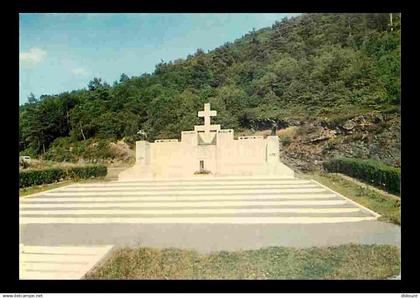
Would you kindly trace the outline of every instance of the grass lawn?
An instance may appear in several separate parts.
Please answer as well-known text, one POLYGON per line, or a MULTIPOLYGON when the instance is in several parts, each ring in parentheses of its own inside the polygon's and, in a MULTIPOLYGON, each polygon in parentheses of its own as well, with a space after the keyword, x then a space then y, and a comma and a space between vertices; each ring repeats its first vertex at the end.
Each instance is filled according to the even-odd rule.
POLYGON ((370 209, 382 215, 378 220, 389 222, 396 224, 400 224, 401 219, 400 212, 400 200, 396 199, 395 196, 389 195, 383 192, 379 193, 369 188, 372 187, 363 187, 334 173, 330 173, 312 172, 313 173, 299 174, 302 178, 309 179, 313 179, 341 194, 370 209))
POLYGON ((76 183, 90 183, 104 181, 108 181, 110 180, 106 177, 96 177, 98 178, 94 178, 82 180, 65 180, 60 182, 48 184, 38 185, 33 186, 19 189, 19 197, 21 197, 53 189, 76 183))
POLYGON ((105 263, 86 276, 87 279, 384 279, 400 274, 400 253, 398 247, 387 245, 360 245, 350 244, 335 247, 298 249, 294 248, 274 247, 246 251, 230 252, 223 251, 209 254, 200 254, 191 250, 140 248, 134 249, 124 248, 115 251, 105 263))

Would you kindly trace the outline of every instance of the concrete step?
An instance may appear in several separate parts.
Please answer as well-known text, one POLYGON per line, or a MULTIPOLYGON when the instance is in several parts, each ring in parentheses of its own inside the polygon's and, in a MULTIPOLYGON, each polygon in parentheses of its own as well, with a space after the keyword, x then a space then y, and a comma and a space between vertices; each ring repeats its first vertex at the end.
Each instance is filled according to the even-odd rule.
POLYGON ((232 215, 253 214, 258 215, 276 213, 297 215, 304 214, 326 214, 324 215, 335 214, 360 213, 360 208, 248 208, 242 209, 234 208, 228 209, 218 208, 206 209, 202 208, 198 209, 148 209, 135 209, 123 210, 116 208, 112 208, 108 209, 83 209, 75 210, 71 209, 61 210, 20 210, 20 216, 35 215, 83 215, 87 216, 92 215, 134 215, 139 216, 150 215, 155 216, 170 215, 174 216, 179 215, 201 215, 205 214, 210 215, 223 215, 228 214, 232 215))
POLYGON ((128 190, 131 191, 156 190, 164 191, 165 190, 198 190, 202 191, 220 189, 274 189, 292 189, 315 188, 319 186, 311 183, 306 184, 287 184, 283 185, 273 184, 251 185, 250 184, 236 185, 223 185, 219 184, 215 185, 174 185, 168 186, 156 185, 152 185, 120 186, 86 186, 68 187, 64 189, 59 189, 54 192, 78 192, 105 191, 110 191, 123 192, 128 190))
POLYGON ((370 220, 374 220, 377 218, 364 216, 358 217, 313 217, 309 216, 295 217, 285 217, 278 216, 274 217, 158 217, 154 218, 140 217, 128 218, 130 217, 49 217, 37 218, 25 217, 20 219, 20 224, 124 224, 128 223, 135 224, 308 224, 335 223, 354 222, 370 220))
POLYGON ((268 201, 275 200, 303 200, 330 199, 337 198, 337 195, 329 193, 317 193, 313 194, 309 193, 310 194, 243 194, 231 195, 227 198, 224 194, 213 195, 189 196, 176 196, 172 195, 160 196, 152 196, 144 197, 140 194, 129 196, 116 194, 109 196, 85 196, 55 197, 53 196, 49 197, 39 196, 24 200, 20 202, 21 207, 33 204, 49 202, 53 203, 55 202, 64 204, 70 202, 136 202, 147 201, 151 202, 156 201, 214 201, 227 200, 231 201, 242 200, 264 200, 268 201))
MULTIPOLYGON (((189 202, 176 202, 178 201, 170 202, 117 202, 85 203, 67 203, 65 207, 72 208, 94 208, 100 205, 105 206, 109 208, 113 207, 117 208, 122 206, 139 207, 164 207, 168 208, 173 207, 182 207, 186 208, 191 207, 218 207, 223 206, 227 207, 250 206, 281 206, 285 205, 290 206, 314 206, 321 205, 325 206, 332 205, 344 205, 348 202, 344 200, 338 199, 331 199, 327 200, 295 200, 273 201, 209 201, 199 202, 195 201, 189 202)), ((30 208, 47 208, 51 207, 56 208, 58 204, 44 203, 42 204, 32 204, 30 208)))
POLYGON ((313 181, 298 179, 287 179, 275 177, 263 178, 242 178, 236 179, 228 178, 160 180, 80 184, 67 186, 38 194, 20 200, 20 224, 36 223, 43 224, 65 223, 80 224, 123 223, 227 223, 231 224, 282 223, 323 223, 350 222, 377 218, 362 207, 313 181))
POLYGON ((69 196, 73 197, 78 196, 103 196, 119 194, 124 195, 140 195, 144 197, 147 196, 156 196, 169 195, 174 196, 179 195, 192 196, 221 195, 250 194, 281 194, 304 193, 324 193, 328 191, 320 187, 311 187, 313 188, 291 189, 274 188, 260 189, 261 188, 253 189, 218 189, 202 191, 198 190, 181 190, 153 190, 135 191, 131 190, 121 191, 95 190, 97 191, 82 191, 76 192, 63 190, 43 193, 43 197, 64 197, 69 196))
POLYGON ((111 181, 107 183, 80 183, 72 185, 71 187, 114 187, 137 186, 177 186, 181 185, 186 186, 190 186, 223 185, 290 185, 294 185, 311 184, 311 181, 298 179, 268 179, 238 180, 230 180, 228 179, 224 180, 218 179, 220 180, 199 180, 195 181, 187 180, 178 180, 144 181, 111 181))
POLYGON ((81 279, 93 266, 110 252, 112 245, 92 246, 87 247, 79 246, 34 246, 20 245, 19 266, 19 278, 24 280, 29 279, 81 279))
POLYGON ((95 193, 99 191, 102 192, 114 192, 123 193, 129 191, 182 191, 186 190, 197 191, 220 190, 233 190, 237 189, 244 190, 251 190, 274 189, 296 189, 319 188, 319 186, 314 184, 305 184, 301 185, 240 185, 206 186, 186 186, 182 185, 170 186, 154 186, 146 185, 148 186, 125 187, 104 187, 100 188, 84 187, 70 187, 62 189, 55 191, 55 193, 65 193, 69 192, 74 193, 81 193, 79 192, 88 193, 95 193))
POLYGON ((256 181, 305 181, 305 180, 292 177, 276 176, 225 176, 226 177, 221 176, 213 177, 215 176, 204 177, 196 176, 198 177, 189 178, 155 179, 143 179, 120 181, 114 181, 111 183, 120 184, 143 183, 151 184, 149 183, 188 183, 192 182, 194 183, 201 182, 205 183, 206 182, 211 183, 221 181, 226 182, 230 181, 233 182, 256 181))

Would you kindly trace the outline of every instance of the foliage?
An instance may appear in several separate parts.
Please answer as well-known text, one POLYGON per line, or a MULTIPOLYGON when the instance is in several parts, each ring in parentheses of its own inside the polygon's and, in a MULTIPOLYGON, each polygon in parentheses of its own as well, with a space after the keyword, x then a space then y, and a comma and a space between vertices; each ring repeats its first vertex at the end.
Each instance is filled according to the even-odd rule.
POLYGON ((316 172, 312 172, 303 174, 299 174, 299 178, 309 179, 313 179, 339 193, 362 205, 379 214, 381 214, 378 220, 400 225, 401 223, 401 199, 393 195, 368 186, 363 186, 351 179, 349 179, 337 173, 316 172))
POLYGON ((19 172, 19 184, 20 188, 35 185, 47 184, 57 182, 61 180, 70 178, 73 179, 85 179, 93 177, 101 177, 106 176, 107 172, 107 167, 103 165, 91 165, 87 166, 80 167, 60 168, 51 168, 39 170, 27 170, 19 172))
POLYGON ((66 173, 64 169, 56 168, 49 168, 51 169, 38 170, 34 170, 22 171, 18 174, 20 179, 19 184, 20 187, 27 187, 32 185, 36 185, 52 183, 59 181, 66 176, 65 173, 66 173))
POLYGON ((55 139, 51 146, 48 150, 45 155, 45 159, 60 162, 73 162, 77 160, 70 149, 70 139, 68 138, 58 137, 60 138, 55 139))
POLYGON ((80 159, 91 162, 104 161, 108 159, 112 159, 117 158, 115 154, 111 149, 109 145, 111 141, 110 139, 99 139, 91 138, 85 141, 84 140, 78 141, 73 141, 68 137, 63 138, 58 138, 53 142, 48 150, 44 156, 45 159, 53 161, 62 162, 74 162, 80 159))
POLYGON ((102 165, 93 165, 95 166, 75 167, 69 168, 67 171, 67 176, 73 179, 87 179, 93 177, 102 177, 106 176, 107 172, 107 167, 102 165))
POLYGON ((218 251, 207 254, 200 254, 196 251, 170 248, 166 249, 160 249, 144 247, 134 248, 122 248, 115 250, 105 262, 87 274, 86 279, 131 279, 135 280, 154 279, 171 279, 235 279, 261 279, 270 280, 279 279, 318 280, 345 279, 384 279, 400 274, 400 251, 397 246, 385 245, 364 245, 348 244, 339 246, 304 248, 280 247, 269 247, 252 250, 230 251, 218 251))
POLYGON ((291 144, 292 141, 290 137, 288 136, 281 136, 280 138, 279 136, 280 142, 281 142, 283 146, 287 146, 291 144))
POLYGON ((90 140, 107 139, 135 139, 138 131, 143 130, 150 142, 157 138, 170 138, 179 137, 179 131, 190 129, 200 121, 195 115, 205 102, 210 102, 218 114, 215 120, 224 127, 238 129, 255 129, 262 124, 289 118, 317 117, 327 110, 332 117, 338 113, 354 111, 381 109, 391 110, 400 103, 400 14, 393 14, 392 32, 389 22, 389 14, 306 14, 276 22, 272 27, 252 31, 232 43, 227 43, 207 53, 200 50, 184 59, 158 63, 153 74, 129 77, 124 74, 111 86, 99 78, 95 78, 88 83, 86 88, 56 95, 30 96, 29 101, 19 108, 19 151, 31 150, 36 155, 42 154, 57 160, 74 160, 74 155, 70 148, 77 142, 85 142, 80 147, 71 149, 83 151, 87 158, 95 158, 100 152, 89 145, 90 140))
POLYGON ((344 158, 337 159, 326 161, 323 165, 324 169, 330 172, 339 172, 367 182, 385 189, 390 192, 396 194, 400 194, 400 179, 401 181, 400 169, 389 166, 373 160, 368 160, 344 158))

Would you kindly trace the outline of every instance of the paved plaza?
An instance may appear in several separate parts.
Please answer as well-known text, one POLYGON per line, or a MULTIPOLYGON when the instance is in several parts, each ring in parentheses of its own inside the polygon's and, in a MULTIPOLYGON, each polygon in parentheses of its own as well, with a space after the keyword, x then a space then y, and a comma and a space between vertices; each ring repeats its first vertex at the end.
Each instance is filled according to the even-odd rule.
POLYGON ((28 248, 35 247, 39 252, 44 248, 42 260, 33 259, 29 266, 32 275, 49 277, 53 271, 57 278, 80 278, 82 270, 86 272, 112 248, 142 246, 161 248, 175 247, 185 249, 192 249, 205 253, 220 250, 244 250, 272 246, 304 247, 337 245, 349 243, 370 244, 390 244, 400 246, 400 227, 377 220, 377 214, 338 194, 314 181, 292 178, 227 177, 223 178, 211 178, 129 181, 75 184, 28 196, 20 199, 20 234, 21 244, 28 248), (74 256, 66 256, 67 261, 57 266, 57 253, 64 249, 77 254, 78 250, 92 250, 91 257, 85 255, 84 265, 76 270, 77 265, 67 264, 69 260, 74 262, 74 256))

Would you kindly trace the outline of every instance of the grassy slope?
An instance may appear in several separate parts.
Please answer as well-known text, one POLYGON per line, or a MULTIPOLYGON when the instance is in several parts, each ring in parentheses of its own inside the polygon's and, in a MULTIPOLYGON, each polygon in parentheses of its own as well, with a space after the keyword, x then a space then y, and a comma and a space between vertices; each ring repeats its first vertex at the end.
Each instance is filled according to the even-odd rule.
POLYGON ((91 183, 105 181, 110 181, 110 180, 107 175, 107 177, 100 177, 82 180, 68 180, 62 181, 55 183, 50 184, 38 185, 33 186, 19 189, 19 196, 21 197, 26 196, 37 193, 53 189, 65 186, 76 183, 91 183))
POLYGON ((74 183, 74 181, 72 180, 67 180, 65 181, 58 182, 56 183, 49 184, 30 186, 32 187, 20 188, 19 191, 19 196, 21 197, 26 196, 40 192, 41 192, 61 187, 74 183))
POLYGON ((130 249, 126 248, 115 251, 108 261, 94 271, 87 275, 87 279, 384 279, 399 274, 400 270, 400 253, 397 247, 386 245, 355 245, 351 244, 336 247, 299 249, 292 248, 274 247, 246 251, 230 252, 223 251, 210 254, 201 255, 194 251, 174 249, 160 249, 146 248, 130 249))
POLYGON ((334 173, 329 173, 311 172, 313 173, 299 174, 299 175, 307 179, 313 179, 319 182, 343 195, 368 208, 382 215, 379 219, 388 222, 399 224, 401 220, 400 209, 400 200, 394 198, 395 196, 384 194, 386 193, 379 193, 371 189, 371 187, 364 187, 359 185, 354 182, 345 179, 334 173))

